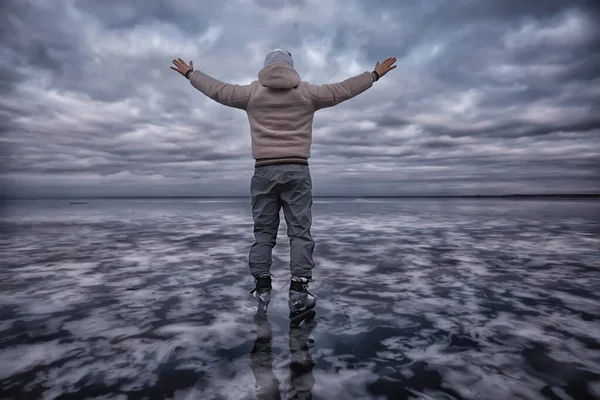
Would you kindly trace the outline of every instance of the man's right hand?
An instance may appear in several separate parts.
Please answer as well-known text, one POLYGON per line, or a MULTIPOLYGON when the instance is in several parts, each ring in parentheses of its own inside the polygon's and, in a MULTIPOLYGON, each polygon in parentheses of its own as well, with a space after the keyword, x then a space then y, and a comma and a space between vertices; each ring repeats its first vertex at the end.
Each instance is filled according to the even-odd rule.
POLYGON ((396 57, 392 57, 387 59, 380 64, 378 61, 377 63, 374 70, 378 74, 380 78, 382 77, 388 72, 397 67, 395 66, 397 65, 393 65, 396 61, 396 57))

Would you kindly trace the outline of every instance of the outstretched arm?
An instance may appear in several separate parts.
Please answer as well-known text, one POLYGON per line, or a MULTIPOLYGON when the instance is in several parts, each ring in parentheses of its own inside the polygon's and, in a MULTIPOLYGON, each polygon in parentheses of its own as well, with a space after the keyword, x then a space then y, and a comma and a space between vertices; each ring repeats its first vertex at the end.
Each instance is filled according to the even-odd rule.
POLYGON ((309 94, 313 100, 313 104, 316 110, 323 108, 334 106, 354 97, 363 92, 372 86, 374 82, 391 70, 396 68, 395 64, 396 58, 387 58, 382 64, 377 63, 373 72, 365 72, 361 74, 337 83, 321 85, 308 85, 308 90, 309 94))
POLYGON ((172 61, 176 68, 169 67, 178 72, 185 77, 189 79, 192 85, 208 97, 219 103, 233 108, 246 109, 250 97, 251 85, 242 85, 228 84, 220 81, 200 71, 193 69, 193 63, 191 60, 189 65, 179 58, 172 61))
POLYGON ((363 92, 372 86, 374 81, 374 78, 371 72, 366 72, 338 83, 319 85, 307 85, 308 92, 312 100, 315 110, 334 106, 355 96, 363 92))

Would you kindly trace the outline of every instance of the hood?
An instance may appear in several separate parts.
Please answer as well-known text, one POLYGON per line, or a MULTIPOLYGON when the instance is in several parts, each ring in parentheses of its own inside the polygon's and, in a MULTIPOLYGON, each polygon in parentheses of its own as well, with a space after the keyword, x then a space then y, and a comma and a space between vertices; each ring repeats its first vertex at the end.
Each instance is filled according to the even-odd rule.
POLYGON ((287 64, 278 62, 275 62, 264 67, 258 74, 258 80, 261 85, 275 89, 289 89, 298 86, 301 82, 301 78, 294 68, 287 64))

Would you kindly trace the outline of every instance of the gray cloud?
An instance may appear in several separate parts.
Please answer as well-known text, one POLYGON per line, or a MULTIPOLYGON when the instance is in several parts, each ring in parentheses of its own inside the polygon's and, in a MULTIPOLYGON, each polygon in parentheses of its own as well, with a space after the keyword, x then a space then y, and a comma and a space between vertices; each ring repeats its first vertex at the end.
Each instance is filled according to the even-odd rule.
POLYGON ((493 194, 520 192, 591 192, 600 190, 600 8, 595 1, 480 1, 476 2, 363 0, 318 2, 313 0, 278 1, 270 0, 149 1, 49 0, 11 0, 0 3, 0 188, 10 195, 247 195, 252 166, 248 125, 245 113, 213 103, 168 68, 174 56, 193 60, 196 67, 222 80, 241 84, 255 79, 267 51, 274 47, 285 47, 293 54, 300 76, 314 84, 336 81, 372 68, 376 61, 397 55, 399 67, 363 94, 335 108, 320 111, 316 114, 311 162, 316 195, 493 194))

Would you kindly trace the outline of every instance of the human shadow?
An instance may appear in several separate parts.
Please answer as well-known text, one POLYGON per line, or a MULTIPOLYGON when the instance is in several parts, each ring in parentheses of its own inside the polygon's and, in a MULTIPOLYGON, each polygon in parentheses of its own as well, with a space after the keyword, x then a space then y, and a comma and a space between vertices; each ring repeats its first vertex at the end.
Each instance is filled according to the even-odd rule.
MULTIPOLYGON (((317 325, 316 312, 312 310, 290 323, 288 337, 290 356, 290 387, 287 399, 308 400, 312 399, 312 391, 315 381, 312 371, 315 364, 309 352, 309 348, 315 344, 309 337, 317 325)), ((256 381, 255 390, 257 400, 282 400, 280 381, 273 371, 273 358, 272 343, 273 337, 272 328, 266 314, 262 310, 258 309, 254 319, 257 337, 251 352, 251 367, 256 381)))

